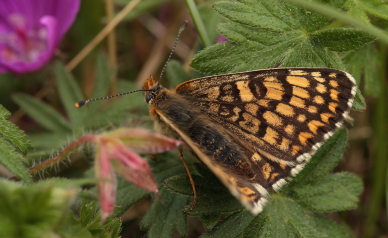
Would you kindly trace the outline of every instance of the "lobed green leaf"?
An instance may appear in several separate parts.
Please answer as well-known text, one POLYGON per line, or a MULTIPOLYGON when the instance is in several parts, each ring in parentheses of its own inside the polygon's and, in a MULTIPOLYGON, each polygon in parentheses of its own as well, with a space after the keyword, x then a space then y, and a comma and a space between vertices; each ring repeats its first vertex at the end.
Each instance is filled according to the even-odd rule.
POLYGON ((313 33, 312 36, 316 41, 324 47, 326 47, 330 50, 340 52, 355 50, 366 44, 375 40, 375 38, 366 33, 361 30, 352 28, 329 28, 331 29, 326 29, 313 33))
POLYGON ((0 106, 0 138, 8 142, 18 151, 24 154, 26 154, 28 150, 32 148, 31 143, 29 139, 26 134, 17 127, 17 126, 6 120, 6 118, 10 117, 11 114, 1 105, 0 106))
POLYGON ((282 8, 278 2, 271 2, 272 7, 270 7, 266 4, 262 2, 242 1, 244 3, 234 2, 219 2, 214 6, 214 10, 222 15, 227 18, 238 23, 250 26, 277 32, 283 32, 290 29, 290 22, 283 21, 280 16, 284 14, 285 10, 282 8), (272 12, 268 11, 272 9, 272 12))
POLYGON ((352 107, 352 109, 359 111, 363 111, 366 110, 366 103, 364 98, 361 93, 359 89, 357 87, 357 90, 352 107))
POLYGON ((323 179, 336 166, 340 160, 344 151, 346 145, 347 139, 347 133, 345 129, 339 130, 332 136, 319 148, 311 159, 306 165, 302 171, 286 185, 285 189, 303 186, 316 183, 323 179))
POLYGON ((351 237, 351 234, 346 227, 339 225, 317 214, 311 212, 301 206, 295 201, 280 194, 274 194, 271 198, 270 202, 262 213, 257 216, 253 216, 247 211, 235 213, 228 217, 217 225, 210 231, 205 233, 202 237, 261 237, 265 238, 288 237, 307 237, 311 238, 330 237, 351 237))
POLYGON ((358 195, 363 191, 362 182, 358 176, 344 172, 330 175, 327 176, 316 184, 297 187, 294 188, 295 196, 299 203, 300 203, 311 210, 316 211, 336 211, 354 209, 358 206, 358 195))
POLYGON ((15 175, 25 182, 32 182, 32 179, 27 169, 22 163, 24 159, 22 156, 14 152, 13 148, 10 145, 10 144, 2 140, 0 140, 0 164, 1 164, 15 175))
POLYGON ((187 197, 171 192, 164 188, 161 188, 160 191, 161 200, 155 199, 151 207, 147 212, 140 224, 142 229, 149 228, 148 233, 148 237, 152 238, 155 237, 171 237, 172 234, 175 228, 179 234, 183 237, 187 234, 187 215, 183 214, 182 208, 187 204, 187 197))
MULTIPOLYGON (((225 188, 223 184, 216 178, 212 174, 208 173, 208 175, 202 176, 192 175, 194 181, 197 193, 197 199, 195 207, 190 211, 191 205, 187 207, 185 212, 189 215, 196 216, 207 216, 229 212, 233 212, 242 210, 243 208, 239 201, 234 197, 230 194, 229 190, 225 188)), ((173 191, 184 195, 188 195, 192 197, 193 195, 191 184, 188 178, 187 174, 182 174, 171 177, 165 181, 166 186, 173 191)))
POLYGON ((378 50, 376 44, 370 43, 354 51, 349 52, 343 56, 343 60, 348 70, 353 76, 356 80, 359 85, 364 85, 365 93, 368 95, 376 97, 380 94, 381 85, 381 81, 377 79, 380 77, 379 72, 381 67, 380 58, 379 60, 380 55, 378 50), (363 78, 363 84, 360 83, 363 78))

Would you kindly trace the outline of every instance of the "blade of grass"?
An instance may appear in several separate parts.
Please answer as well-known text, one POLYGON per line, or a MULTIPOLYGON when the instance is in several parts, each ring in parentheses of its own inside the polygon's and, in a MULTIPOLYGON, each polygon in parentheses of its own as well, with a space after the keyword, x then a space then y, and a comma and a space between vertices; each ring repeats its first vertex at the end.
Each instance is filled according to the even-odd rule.
POLYGON ((203 22, 196 6, 194 1, 192 0, 186 0, 186 3, 197 30, 202 42, 205 48, 211 45, 210 39, 208 35, 203 22))

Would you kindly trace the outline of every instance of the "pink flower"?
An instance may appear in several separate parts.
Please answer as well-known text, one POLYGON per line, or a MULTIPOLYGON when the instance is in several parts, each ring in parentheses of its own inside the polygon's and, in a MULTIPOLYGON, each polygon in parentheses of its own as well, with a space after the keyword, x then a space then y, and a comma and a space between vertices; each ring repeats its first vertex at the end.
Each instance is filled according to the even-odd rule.
POLYGON ((103 222, 106 218, 113 213, 116 197, 116 190, 117 184, 116 177, 116 173, 138 186, 152 192, 158 192, 157 185, 147 161, 141 158, 138 154, 149 154, 160 153, 176 149, 179 146, 184 144, 184 142, 173 139, 138 128, 119 128, 115 130, 101 134, 92 134, 83 136, 69 144, 66 148, 56 156, 36 165, 29 169, 30 174, 35 174, 64 160, 71 153, 79 147, 87 143, 94 143, 96 146, 95 169, 96 176, 99 180, 97 183, 103 222))
POLYGON ((31 72, 37 70, 43 66, 50 60, 59 44, 61 39, 72 24, 79 9, 80 0, 0 0, 0 73, 12 72, 17 73, 22 73, 31 72))

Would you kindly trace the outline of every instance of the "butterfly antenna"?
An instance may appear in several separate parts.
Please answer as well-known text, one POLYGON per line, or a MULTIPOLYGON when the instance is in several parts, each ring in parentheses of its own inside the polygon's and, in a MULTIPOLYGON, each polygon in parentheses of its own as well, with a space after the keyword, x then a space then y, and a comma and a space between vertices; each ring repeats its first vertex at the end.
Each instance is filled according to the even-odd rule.
POLYGON ((187 27, 188 23, 187 19, 181 26, 179 29, 178 33, 175 40, 174 44, 168 57, 165 64, 162 69, 161 73, 159 77, 158 82, 159 83, 169 62, 174 52, 178 42, 181 34, 186 27, 187 27))
POLYGON ((83 106, 89 103, 90 102, 100 100, 110 99, 111 98, 125 95, 137 92, 146 91, 151 91, 149 90, 134 90, 136 91, 132 91, 118 94, 104 97, 99 98, 89 99, 77 102, 74 105, 74 107, 78 108, 83 106))

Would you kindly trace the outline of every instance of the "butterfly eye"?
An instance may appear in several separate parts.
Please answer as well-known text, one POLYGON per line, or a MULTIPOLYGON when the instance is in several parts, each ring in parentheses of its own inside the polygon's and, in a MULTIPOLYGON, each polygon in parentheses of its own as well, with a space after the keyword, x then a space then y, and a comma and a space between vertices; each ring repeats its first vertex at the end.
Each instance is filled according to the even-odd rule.
POLYGON ((149 102, 155 98, 155 96, 154 92, 148 92, 145 97, 147 103, 151 103, 149 102))

